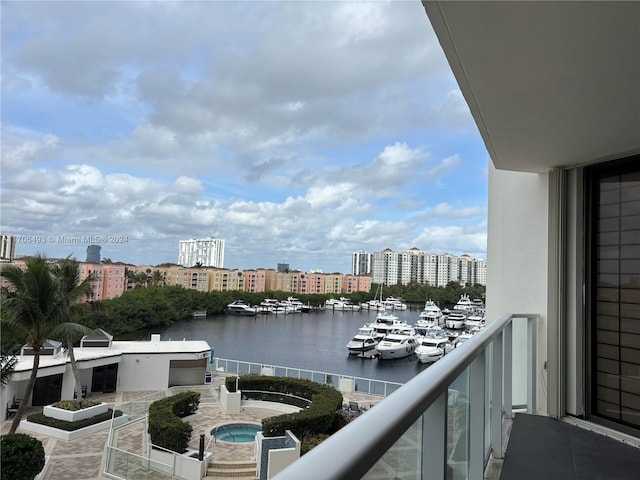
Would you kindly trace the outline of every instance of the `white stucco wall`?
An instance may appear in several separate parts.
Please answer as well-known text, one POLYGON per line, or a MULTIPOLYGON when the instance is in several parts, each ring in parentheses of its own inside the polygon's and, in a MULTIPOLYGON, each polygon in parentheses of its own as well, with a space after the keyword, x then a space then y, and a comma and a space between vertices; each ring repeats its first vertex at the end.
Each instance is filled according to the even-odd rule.
MULTIPOLYGON (((538 325, 538 364, 536 368, 536 376, 539 385, 537 399, 538 407, 541 412, 546 411, 546 400, 540 384, 545 373, 543 368, 546 357, 546 326, 548 271, 548 201, 549 179, 547 174, 522 173, 497 170, 490 164, 489 173, 489 189, 487 295, 487 322, 491 322, 504 313, 537 313, 543 316, 538 325)), ((518 335, 514 343, 514 404, 526 404, 524 358, 517 354, 524 352, 523 337, 518 335)))
MULTIPOLYGON (((170 358, 172 356, 168 354, 127 354, 122 356, 120 364, 118 367, 118 374, 117 391, 135 391, 163 389, 168 387, 170 358)), ((173 356, 175 360, 175 353, 173 356)))

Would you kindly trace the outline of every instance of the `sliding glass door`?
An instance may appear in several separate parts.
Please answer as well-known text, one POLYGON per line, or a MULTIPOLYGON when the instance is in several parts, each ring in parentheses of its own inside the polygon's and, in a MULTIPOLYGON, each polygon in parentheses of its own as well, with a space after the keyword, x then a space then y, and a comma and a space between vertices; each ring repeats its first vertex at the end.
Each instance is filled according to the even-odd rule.
POLYGON ((588 369, 587 387, 589 392, 587 410, 592 418, 615 428, 637 434, 640 430, 640 155, 617 162, 604 164, 587 169, 587 202, 590 219, 587 240, 589 282, 588 287, 589 310, 588 321, 588 369))

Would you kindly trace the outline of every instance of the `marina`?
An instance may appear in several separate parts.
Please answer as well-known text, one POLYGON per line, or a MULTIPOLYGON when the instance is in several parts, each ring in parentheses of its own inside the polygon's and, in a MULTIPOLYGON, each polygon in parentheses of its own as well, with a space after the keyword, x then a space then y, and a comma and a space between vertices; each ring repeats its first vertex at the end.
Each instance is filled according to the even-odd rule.
MULTIPOLYGON (((164 340, 205 340, 213 347, 215 356, 270 365, 294 366, 301 369, 318 370, 393 382, 405 383, 433 363, 422 363, 415 354, 387 360, 379 360, 375 349, 368 348, 360 355, 351 353, 347 347, 362 327, 373 324, 385 330, 384 336, 393 328, 388 325, 413 326, 419 321, 422 307, 391 312, 363 309, 352 311, 317 310, 309 313, 297 312, 280 315, 235 316, 231 315, 214 315, 186 320, 158 332, 164 340), (378 321, 379 317, 387 320, 378 321)), ((418 333, 427 333, 425 329, 417 329, 418 333)))

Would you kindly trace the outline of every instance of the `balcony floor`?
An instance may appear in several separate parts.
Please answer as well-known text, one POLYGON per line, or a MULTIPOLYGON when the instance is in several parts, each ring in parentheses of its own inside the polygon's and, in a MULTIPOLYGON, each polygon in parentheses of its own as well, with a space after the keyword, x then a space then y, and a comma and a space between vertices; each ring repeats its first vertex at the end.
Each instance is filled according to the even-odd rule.
POLYGON ((557 479, 568 480, 638 480, 640 473, 640 449, 605 436, 549 417, 521 414, 515 415, 500 477, 501 480, 553 480, 557 479))

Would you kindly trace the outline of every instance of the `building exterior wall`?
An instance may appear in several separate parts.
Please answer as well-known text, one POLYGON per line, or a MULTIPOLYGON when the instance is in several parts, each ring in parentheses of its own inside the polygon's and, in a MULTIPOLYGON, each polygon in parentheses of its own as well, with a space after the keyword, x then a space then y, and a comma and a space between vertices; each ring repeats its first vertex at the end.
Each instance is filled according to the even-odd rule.
POLYGON ((126 288, 125 265, 123 264, 102 264, 102 271, 103 278, 102 285, 102 299, 112 299, 118 297, 123 294, 126 288))
POLYGON ((197 239, 183 240, 179 241, 179 249, 178 264, 187 267, 192 267, 199 263, 203 266, 222 268, 224 267, 224 240, 210 237, 206 239, 197 239))
POLYGON ((364 251, 352 253, 352 269, 351 273, 354 275, 370 275, 372 268, 372 254, 364 251))
MULTIPOLYGON (((487 312, 486 316, 488 324, 504 313, 539 313, 543 317, 538 323, 537 337, 539 342, 537 373, 543 376, 546 357, 546 311, 539 311, 548 304, 548 180, 548 174, 521 173, 497 170, 491 166, 489 172, 488 258, 486 302, 487 312)), ((519 343, 517 324, 514 328, 514 404, 523 404, 526 360, 522 354, 527 346, 519 343)), ((538 406, 545 410, 546 404, 542 389, 538 389, 538 406)))
POLYGON ((8 261, 10 262, 14 260, 16 255, 16 249, 17 237, 12 235, 0 234, 0 261, 8 261))

